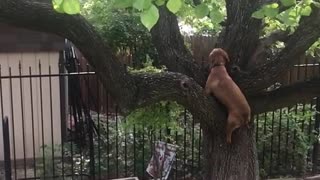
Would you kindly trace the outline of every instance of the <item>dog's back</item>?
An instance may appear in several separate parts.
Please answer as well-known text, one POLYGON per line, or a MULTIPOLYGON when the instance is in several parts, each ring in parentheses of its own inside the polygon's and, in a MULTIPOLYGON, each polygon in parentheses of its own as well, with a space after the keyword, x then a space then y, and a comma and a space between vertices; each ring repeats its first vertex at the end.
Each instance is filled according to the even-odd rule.
POLYGON ((249 113, 250 115, 250 108, 247 101, 245 97, 238 86, 235 83, 229 75, 224 66, 218 66, 216 67, 211 69, 210 76, 209 74, 208 80, 210 88, 213 92, 214 96, 223 104, 227 107, 228 110, 234 113, 243 114, 243 113, 247 114, 249 113))

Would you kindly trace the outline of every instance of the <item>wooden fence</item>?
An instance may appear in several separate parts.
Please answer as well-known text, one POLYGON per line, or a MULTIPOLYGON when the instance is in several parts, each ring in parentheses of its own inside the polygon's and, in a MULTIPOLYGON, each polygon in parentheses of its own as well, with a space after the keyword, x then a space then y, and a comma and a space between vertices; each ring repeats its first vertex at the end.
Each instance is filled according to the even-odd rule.
MULTIPOLYGON (((320 67, 318 63, 319 58, 303 56, 298 62, 297 65, 293 66, 290 70, 281 77, 278 82, 283 85, 287 85, 298 81, 302 81, 319 75, 320 71, 320 67)), ((213 48, 215 47, 217 39, 215 37, 203 36, 189 36, 185 38, 185 42, 186 46, 190 49, 193 55, 195 60, 199 63, 206 63, 208 60, 208 55, 213 48)), ((86 103, 86 99, 90 99, 97 100, 99 99, 101 107, 101 112, 114 112, 116 106, 114 102, 111 97, 107 97, 107 93, 104 93, 102 85, 96 83, 100 83, 94 77, 90 77, 90 83, 86 82, 80 83, 84 86, 81 88, 84 95, 91 94, 89 98, 85 97, 84 100, 86 103), (101 94, 98 95, 94 93, 88 93, 86 86, 88 85, 91 87, 99 87, 101 94), (106 110, 109 109, 109 111, 106 110)), ((118 58, 125 64, 131 65, 133 60, 133 52, 129 50, 135 48, 130 48, 125 51, 118 54, 118 58)), ((81 69, 87 71, 87 62, 83 55, 78 51, 77 52, 78 58, 80 62, 81 69)), ((97 110, 95 106, 90 108, 93 110, 97 110)), ((97 104, 96 102, 91 104, 97 104)))

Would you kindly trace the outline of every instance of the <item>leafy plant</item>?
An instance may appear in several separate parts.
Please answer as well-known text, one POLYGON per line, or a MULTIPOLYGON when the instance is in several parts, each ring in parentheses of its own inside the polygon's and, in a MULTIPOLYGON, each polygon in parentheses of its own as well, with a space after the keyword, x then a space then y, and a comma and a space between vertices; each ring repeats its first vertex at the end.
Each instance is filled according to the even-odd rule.
MULTIPOLYGON (((87 146, 83 148, 78 147, 74 142, 69 142, 62 145, 54 145, 55 149, 55 160, 53 165, 52 161, 51 146, 45 146, 45 162, 41 160, 37 162, 38 173, 41 177, 53 175, 53 169, 55 169, 55 175, 65 175, 67 180, 72 174, 74 179, 79 179, 83 176, 90 176, 90 164, 94 161, 95 172, 96 177, 100 176, 106 178, 116 178, 117 174, 121 177, 137 175, 141 177, 145 174, 145 171, 152 154, 154 142, 160 140, 169 142, 179 146, 177 154, 178 158, 177 162, 174 166, 172 171, 178 171, 180 175, 184 170, 188 172, 194 171, 194 173, 199 172, 200 155, 200 127, 193 122, 191 114, 186 111, 176 104, 171 102, 162 102, 162 104, 157 104, 150 108, 152 111, 148 118, 140 116, 138 112, 131 115, 131 120, 118 115, 105 115, 92 112, 92 117, 97 127, 100 136, 94 136, 93 143, 93 147, 87 146), (165 124, 151 124, 159 120, 165 124), (92 149, 94 153, 94 159, 89 156, 92 149), (175 123, 172 122, 165 118, 173 118, 175 123), (157 119, 152 115, 158 115, 161 116, 157 119), (134 123, 129 121, 139 122, 141 123, 134 123)), ((148 111, 142 110, 142 114, 148 111)))
MULTIPOLYGON (((52 163, 52 146, 45 146, 45 163, 41 159, 37 161, 38 175, 42 176, 40 177, 53 175, 53 167, 55 170, 55 175, 69 175, 73 174, 75 179, 80 179, 81 175, 88 176, 90 173, 90 163, 92 159, 89 152, 93 150, 94 158, 95 175, 107 178, 115 178, 117 174, 121 177, 135 175, 142 177, 152 154, 154 141, 160 140, 169 142, 178 145, 177 156, 177 160, 173 167, 173 172, 178 172, 179 176, 187 172, 196 177, 201 175, 201 164, 203 160, 201 149, 201 131, 198 123, 196 125, 190 113, 180 106, 173 102, 160 102, 162 103, 152 105, 145 109, 138 109, 127 117, 123 117, 118 115, 104 115, 91 112, 92 118, 98 128, 99 136, 94 136, 93 141, 93 149, 89 146, 82 148, 78 147, 74 142, 69 142, 62 145, 54 145, 54 153, 56 157, 52 163), (62 151, 64 159, 62 159, 62 151)), ((302 174, 310 168, 311 164, 308 160, 308 155, 311 151, 313 142, 318 138, 313 129, 316 114, 315 107, 308 104, 304 105, 300 104, 291 108, 285 108, 272 112, 262 114, 256 117, 257 133, 258 137, 257 146, 257 150, 259 158, 259 163, 261 177, 269 177, 275 174, 281 174, 286 175, 289 168, 293 175, 297 175, 302 174)))
MULTIPOLYGON (((258 19, 262 19, 264 23, 264 31, 262 36, 268 36, 273 32, 281 30, 286 32, 287 30, 292 34, 298 26, 301 18, 304 16, 310 16, 312 10, 311 6, 315 5, 316 7, 320 8, 320 3, 316 0, 306 0, 302 1, 290 0, 281 0, 280 3, 274 3, 266 4, 252 14, 252 17, 258 19)), ((318 45, 320 41, 317 41, 306 53, 314 56, 315 53, 317 53, 317 49, 320 49, 318 45)))
POLYGON ((140 22, 140 15, 136 12, 132 10, 124 9, 114 9, 112 2, 112 0, 89 0, 84 3, 82 13, 97 29, 105 40, 110 44, 119 57, 119 59, 123 61, 133 68, 138 69, 144 67, 145 62, 146 64, 151 58, 154 66, 159 64, 157 60, 158 58, 156 50, 154 46, 151 41, 151 36, 149 32, 140 22))
MULTIPOLYGON (((221 11, 222 6, 220 6, 223 1, 221 0, 212 3, 204 2, 200 4, 195 6, 192 1, 186 0, 108 0, 108 3, 111 4, 114 9, 126 9, 130 8, 136 13, 140 16, 140 22, 150 31, 152 27, 156 24, 159 18, 159 7, 165 5, 168 10, 175 14, 183 15, 185 19, 187 15, 193 19, 202 19, 206 17, 211 20, 213 24, 218 24, 224 20, 225 12, 221 11), (190 10, 189 13, 185 13, 186 8, 190 10)), ((81 12, 80 8, 80 4, 79 0, 52 0, 53 7, 57 12, 71 14, 77 14, 81 12)))
POLYGON ((131 129, 135 126, 136 130, 140 130, 144 131, 145 129, 144 128, 155 131, 158 130, 167 128, 173 131, 175 131, 179 128, 177 124, 176 124, 178 119, 184 111, 183 107, 179 106, 177 103, 173 102, 161 102, 149 106, 145 108, 138 109, 131 113, 126 117, 127 122, 126 120, 125 127, 127 128, 131 128, 131 129))
POLYGON ((317 138, 315 133, 312 128, 316 111, 315 110, 315 106, 298 104, 297 106, 290 108, 284 108, 273 112, 269 112, 258 116, 257 119, 257 129, 256 129, 258 138, 257 145, 257 149, 259 157, 261 175, 266 176, 274 174, 285 174, 289 168, 295 173, 291 175, 301 175, 309 168, 310 164, 307 163, 307 156, 311 149, 313 143, 317 138))

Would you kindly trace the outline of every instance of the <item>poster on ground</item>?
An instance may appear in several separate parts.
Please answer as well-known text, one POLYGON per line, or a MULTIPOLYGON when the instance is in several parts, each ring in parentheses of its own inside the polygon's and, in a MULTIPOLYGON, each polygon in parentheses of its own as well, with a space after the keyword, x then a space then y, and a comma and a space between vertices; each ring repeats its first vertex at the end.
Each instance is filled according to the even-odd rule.
POLYGON ((177 147, 176 145, 170 144, 160 141, 159 141, 155 143, 155 146, 154 153, 146 170, 148 174, 154 178, 157 178, 157 180, 167 180, 173 163, 175 159, 177 147), (163 178, 156 177, 161 174, 159 173, 162 171, 161 175, 162 177, 163 178))

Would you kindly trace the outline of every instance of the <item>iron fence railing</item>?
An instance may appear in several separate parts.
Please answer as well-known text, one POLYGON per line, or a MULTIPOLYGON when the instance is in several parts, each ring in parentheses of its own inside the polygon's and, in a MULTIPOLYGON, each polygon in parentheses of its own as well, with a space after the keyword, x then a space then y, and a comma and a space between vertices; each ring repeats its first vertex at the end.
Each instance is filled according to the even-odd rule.
MULTIPOLYGON (((64 53, 64 59, 68 60, 55 66, 43 67, 40 63, 35 67, 25 67, 20 63, 15 71, 10 66, 5 72, 3 66, 0 72, 0 104, 2 123, 1 130, 3 135, 0 142, 4 158, 0 160, 4 168, 6 180, 15 179, 108 179, 120 177, 136 176, 142 179, 147 179, 146 168, 153 152, 153 145, 156 140, 166 141, 178 145, 177 156, 169 179, 187 179, 200 176, 203 159, 201 155, 201 129, 193 120, 192 116, 185 109, 177 120, 180 130, 167 128, 155 129, 148 127, 137 127, 125 128, 126 120, 119 112, 117 105, 109 103, 109 95, 101 87, 95 73, 90 70, 89 66, 81 67, 72 54, 64 53), (108 102, 103 107, 100 102, 108 102)), ((255 118, 257 148, 260 167, 260 174, 264 177, 273 177, 281 175, 301 175, 318 171, 319 145, 315 140, 319 130, 319 116, 316 112, 320 109, 319 99, 315 98, 312 102, 308 102, 294 106, 258 115, 255 118)))

